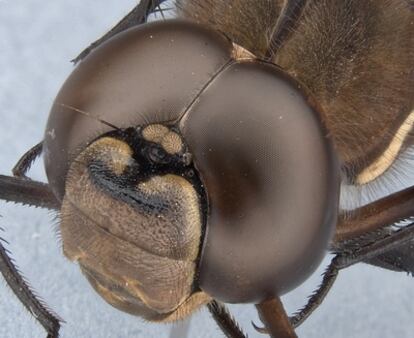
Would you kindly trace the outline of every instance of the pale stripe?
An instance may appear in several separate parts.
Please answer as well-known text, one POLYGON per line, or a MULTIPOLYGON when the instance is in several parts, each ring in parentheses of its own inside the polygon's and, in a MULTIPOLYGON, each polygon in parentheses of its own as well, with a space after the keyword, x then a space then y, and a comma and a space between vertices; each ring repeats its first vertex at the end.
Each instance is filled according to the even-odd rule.
POLYGON ((367 184, 381 175, 391 166, 399 154, 403 144, 406 138, 410 132, 414 124, 414 109, 404 121, 392 139, 389 145, 385 150, 382 155, 378 157, 375 161, 362 171, 357 177, 356 182, 360 185, 367 184))

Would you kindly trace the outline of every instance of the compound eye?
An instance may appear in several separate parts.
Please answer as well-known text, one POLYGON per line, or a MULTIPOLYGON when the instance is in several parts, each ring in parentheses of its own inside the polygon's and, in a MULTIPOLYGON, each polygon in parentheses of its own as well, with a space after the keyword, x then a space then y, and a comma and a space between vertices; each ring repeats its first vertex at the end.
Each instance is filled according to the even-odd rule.
POLYGON ((313 272, 325 254, 336 220, 339 178, 336 157, 318 108, 301 84, 295 82, 290 76, 274 65, 258 62, 241 62, 228 66, 206 89, 181 122, 182 133, 194 158, 194 162, 206 188, 209 204, 206 235, 203 245, 200 262, 199 283, 201 289, 216 299, 229 303, 258 302, 275 295, 282 295, 297 286, 313 272))
POLYGON ((170 162, 170 157, 160 146, 154 145, 149 147, 147 155, 151 162, 155 164, 166 164, 170 162))

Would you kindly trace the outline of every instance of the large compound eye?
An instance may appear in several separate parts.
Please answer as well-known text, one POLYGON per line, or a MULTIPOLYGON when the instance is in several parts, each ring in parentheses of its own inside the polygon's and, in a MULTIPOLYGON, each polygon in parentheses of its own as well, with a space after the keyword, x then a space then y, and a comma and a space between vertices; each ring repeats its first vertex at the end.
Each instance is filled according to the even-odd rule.
POLYGON ((287 292, 299 284, 315 270, 325 253, 335 225, 338 202, 339 172, 333 148, 318 108, 304 88, 275 65, 255 59, 248 53, 243 53, 221 34, 195 24, 172 20, 148 25, 126 31, 95 50, 78 66, 60 91, 50 116, 45 137, 45 160, 48 179, 55 194, 64 204, 62 222, 64 248, 69 257, 79 261, 89 280, 108 302, 125 311, 141 315, 150 320, 172 320, 181 318, 197 306, 208 302, 211 297, 228 302, 257 302, 287 292))
POLYGON ((335 226, 337 217, 339 183, 338 166, 334 150, 322 121, 320 111, 304 88, 276 66, 267 63, 247 61, 231 64, 219 74, 199 96, 194 104, 181 121, 182 132, 194 157, 194 161, 206 188, 210 210, 207 227, 207 234, 203 244, 200 268, 200 287, 214 297, 226 302, 259 302, 268 297, 282 294, 296 287, 313 272, 324 255, 335 226))

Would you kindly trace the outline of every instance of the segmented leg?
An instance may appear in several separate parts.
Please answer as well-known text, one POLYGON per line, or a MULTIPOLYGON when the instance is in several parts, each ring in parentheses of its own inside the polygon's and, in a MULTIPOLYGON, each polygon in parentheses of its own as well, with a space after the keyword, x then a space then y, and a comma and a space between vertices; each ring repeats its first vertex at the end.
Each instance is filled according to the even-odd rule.
POLYGON ((54 210, 58 210, 60 208, 60 204, 55 197, 47 184, 30 180, 8 176, 0 175, 0 199, 11 202, 54 210))
POLYGON ((256 305, 260 319, 265 325, 265 330, 259 329, 260 332, 265 332, 269 334, 272 338, 296 338, 297 336, 291 324, 281 301, 278 297, 260 303, 256 305))
MULTIPOLYGON (((391 263, 389 268, 399 271, 412 272, 411 256, 407 256, 407 251, 414 238, 414 224, 409 225, 397 231, 391 231, 391 225, 414 215, 414 187, 410 187, 369 204, 355 211, 356 218, 346 219, 340 219, 331 250, 338 253, 332 260, 325 272, 320 286, 310 297, 307 304, 290 319, 291 324, 296 327, 303 323, 318 306, 322 303, 335 281, 340 270, 360 262, 371 263, 373 259, 380 259, 391 263), (393 264, 397 252, 398 256, 398 261, 401 266, 393 264)), ((260 332, 267 333, 268 329, 255 328, 260 332)))
POLYGON ((71 61, 76 64, 87 56, 92 50, 100 45, 104 42, 112 37, 117 34, 129 28, 142 24, 146 22, 149 15, 155 12, 159 7, 165 0, 141 0, 139 4, 135 7, 117 24, 110 31, 100 38, 94 42, 88 47, 81 52, 77 57, 71 61))
POLYGON ((47 338, 57 338, 59 333, 60 321, 57 315, 53 314, 51 310, 49 310, 46 304, 39 299, 19 272, 9 255, 7 250, 3 245, 4 239, 0 238, 0 271, 9 286, 20 301, 26 308, 43 327, 48 333, 47 338))
POLYGON ((226 337, 231 338, 245 338, 247 337, 241 329, 238 324, 230 314, 227 308, 222 304, 214 300, 207 305, 209 310, 217 324, 224 333, 226 337))
POLYGON ((340 270, 360 262, 368 261, 391 250, 398 248, 413 240, 414 238, 414 223, 400 229, 379 240, 355 250, 353 252, 341 253, 334 257, 325 274, 322 282, 320 286, 313 294, 304 308, 300 310, 297 314, 290 318, 292 324, 296 327, 303 323, 305 319, 309 317, 312 312, 321 304, 331 288, 340 270))
MULTIPOLYGON (((27 180, 25 175, 33 162, 41 153, 42 149, 42 141, 26 152, 13 169, 13 174, 18 177, 13 177, 0 175, 0 199, 50 209, 59 209, 59 204, 47 185, 43 183, 34 181, 27 180)), ((9 286, 20 301, 26 308, 46 330, 48 338, 57 338, 59 333, 60 321, 56 315, 51 312, 48 308, 35 294, 23 277, 19 272, 2 243, 0 237, 0 271, 9 286)))
POLYGON ((337 264, 338 256, 335 256, 326 270, 323 276, 322 282, 316 291, 314 291, 308 300, 308 303, 301 309, 291 317, 289 318, 292 325, 295 328, 302 324, 311 314, 323 301, 326 296, 330 290, 335 281, 338 274, 338 269, 337 264))
POLYGON ((25 178, 27 179, 26 174, 37 157, 41 154, 43 146, 43 141, 34 146, 25 153, 19 160, 12 170, 14 176, 16 177, 25 178))
MULTIPOLYGON (((391 233, 400 226, 400 222, 407 224, 411 222, 412 216, 414 216, 414 187, 413 186, 388 196, 355 210, 352 217, 344 217, 339 220, 334 240, 331 246, 331 251, 339 253, 348 252, 352 252, 359 247, 364 246, 382 239, 391 233)), ((364 262, 394 271, 403 271, 414 275, 414 253, 412 249, 413 242, 409 242, 399 247, 384 253, 370 260, 364 262)))
POLYGON ((410 217, 414 215, 414 187, 409 187, 366 205, 353 211, 354 218, 341 218, 337 226, 334 241, 334 246, 340 244, 340 242, 360 236, 395 223, 410 217))

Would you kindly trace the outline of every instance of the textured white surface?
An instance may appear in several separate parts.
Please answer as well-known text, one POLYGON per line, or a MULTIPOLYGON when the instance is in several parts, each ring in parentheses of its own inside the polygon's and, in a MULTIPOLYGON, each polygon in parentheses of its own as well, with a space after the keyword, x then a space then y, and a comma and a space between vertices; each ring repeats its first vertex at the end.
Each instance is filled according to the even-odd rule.
MULTIPOLYGON (((107 30, 135 5, 134 0, 107 0, 103 2, 95 0, 0 0, 0 174, 8 174, 20 155, 41 139, 51 103, 58 90, 72 68, 70 61, 81 50, 107 30)), ((12 205, 0 202, 0 226, 6 230, 0 235, 10 242, 8 248, 19 266, 32 285, 48 304, 66 321, 61 332, 62 337, 169 337, 170 325, 145 324, 141 319, 119 312, 102 301, 89 286, 78 270, 77 266, 63 258, 55 231, 56 226, 53 215, 46 211, 12 205)), ((341 273, 333 289, 322 306, 298 331, 299 337, 381 337, 386 338, 414 336, 414 304, 414 280, 401 273, 394 273, 363 265, 359 265, 341 273)), ((44 337, 44 331, 17 301, 0 279, 0 337, 44 337)), ((220 332, 205 309, 193 316, 189 337, 221 337, 220 332)), ((289 312, 304 304, 308 294, 318 283, 320 277, 316 273, 310 281, 284 298, 289 312)), ((251 337, 261 337, 251 328, 251 319, 260 325, 252 305, 231 306, 236 317, 251 337)), ((43 179, 42 161, 32 169, 31 176, 37 179, 43 179)))

